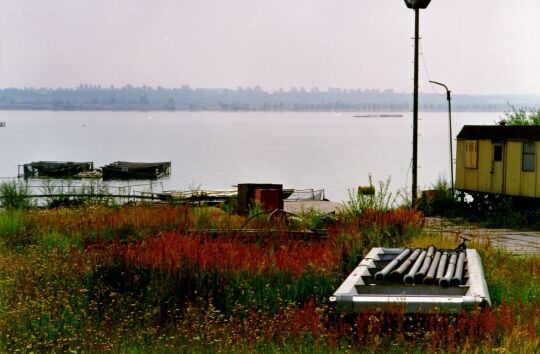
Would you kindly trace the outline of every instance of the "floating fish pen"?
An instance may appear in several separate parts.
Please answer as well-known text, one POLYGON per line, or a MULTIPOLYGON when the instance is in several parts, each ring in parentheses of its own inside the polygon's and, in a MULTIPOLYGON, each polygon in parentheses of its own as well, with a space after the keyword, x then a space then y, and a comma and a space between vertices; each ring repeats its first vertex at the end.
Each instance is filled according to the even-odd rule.
POLYGON ((373 248, 340 286, 329 300, 335 304, 337 309, 346 313, 400 311, 411 313, 429 313, 434 312, 455 313, 478 306, 490 306, 491 302, 484 276, 480 257, 475 249, 438 250, 431 246, 427 249, 395 248, 373 248))
POLYGON ((103 176, 103 179, 154 179, 170 175, 171 167, 171 162, 151 162, 147 163, 143 162, 133 162, 117 161, 105 166, 101 168, 103 176))
POLYGON ((23 172, 21 175, 20 170, 21 166, 19 166, 19 176, 24 176, 24 178, 46 177, 61 178, 70 178, 82 173, 94 171, 93 162, 73 162, 51 161, 40 161, 38 162, 33 162, 22 165, 23 172))

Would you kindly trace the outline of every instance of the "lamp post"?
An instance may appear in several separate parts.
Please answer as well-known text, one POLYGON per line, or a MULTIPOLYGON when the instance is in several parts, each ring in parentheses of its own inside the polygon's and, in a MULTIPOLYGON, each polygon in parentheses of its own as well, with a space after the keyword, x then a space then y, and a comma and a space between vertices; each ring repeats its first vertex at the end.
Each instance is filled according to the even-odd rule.
POLYGON ((419 39, 419 10, 427 8, 431 0, 404 0, 407 7, 413 9, 415 12, 415 26, 414 49, 414 87, 413 110, 413 148, 412 171, 412 205, 415 206, 417 201, 417 169, 418 153, 417 155, 418 147, 418 54, 419 47, 418 43, 419 39))
POLYGON ((451 109, 451 92, 446 85, 439 82, 433 81, 428 81, 431 83, 441 86, 446 90, 447 96, 448 105, 449 125, 449 136, 450 158, 450 176, 451 190, 452 196, 454 195, 454 191, 453 170, 453 155, 452 132, 451 109))

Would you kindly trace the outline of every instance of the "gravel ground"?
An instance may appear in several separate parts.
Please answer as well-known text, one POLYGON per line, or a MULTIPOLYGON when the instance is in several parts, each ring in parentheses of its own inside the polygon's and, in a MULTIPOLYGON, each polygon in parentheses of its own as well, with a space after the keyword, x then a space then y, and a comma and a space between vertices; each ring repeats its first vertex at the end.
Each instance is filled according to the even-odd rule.
POLYGON ((536 255, 540 254, 540 232, 536 231, 523 231, 507 229, 493 229, 483 228, 473 225, 457 225, 444 218, 429 217, 424 220, 424 229, 429 232, 440 233, 449 237, 462 236, 481 243, 488 243, 491 247, 500 248, 515 254, 536 255))

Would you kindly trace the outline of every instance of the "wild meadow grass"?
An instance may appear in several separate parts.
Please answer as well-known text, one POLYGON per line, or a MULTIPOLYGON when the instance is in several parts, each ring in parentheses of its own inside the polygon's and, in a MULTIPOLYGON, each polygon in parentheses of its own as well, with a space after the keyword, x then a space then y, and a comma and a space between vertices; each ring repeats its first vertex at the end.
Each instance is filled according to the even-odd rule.
POLYGON ((421 233, 422 215, 410 209, 364 210, 357 217, 338 215, 325 225, 313 215, 289 223, 261 218, 249 223, 249 228, 262 230, 260 234, 244 234, 238 231, 246 224, 247 218, 226 213, 215 208, 192 208, 176 205, 98 206, 0 212, 0 352, 209 352, 361 352, 534 352, 539 350, 540 318, 540 258, 511 256, 494 250, 487 245, 474 245, 480 250, 493 305, 491 309, 480 309, 454 316, 436 315, 375 314, 343 315, 333 310, 328 298, 371 247, 382 245, 390 246, 435 244, 440 247, 455 247, 456 243, 421 233), (327 227, 327 237, 309 239, 298 234, 316 225, 327 227))

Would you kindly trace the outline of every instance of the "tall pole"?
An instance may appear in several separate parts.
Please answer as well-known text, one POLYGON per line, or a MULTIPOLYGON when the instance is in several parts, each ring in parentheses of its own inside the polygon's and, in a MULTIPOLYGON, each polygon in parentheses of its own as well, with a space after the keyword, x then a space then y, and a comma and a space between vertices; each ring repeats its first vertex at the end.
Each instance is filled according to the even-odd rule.
POLYGON ((419 10, 417 7, 415 10, 415 27, 414 50, 414 87, 413 110, 413 146, 412 169, 412 206, 415 207, 417 202, 417 188, 418 146, 418 64, 419 44, 418 46, 419 38, 419 10))
POLYGON ((434 81, 430 81, 431 83, 439 85, 445 88, 447 95, 449 121, 448 119, 449 125, 449 140, 450 162, 450 179, 452 197, 454 195, 453 162, 453 153, 452 130, 451 107, 451 92, 446 85, 439 82, 434 81))
POLYGON ((452 129, 451 108, 451 91, 447 90, 448 111, 449 115, 449 138, 450 160, 450 172, 451 188, 452 198, 454 195, 454 185, 453 158, 453 154, 452 133, 452 129))

